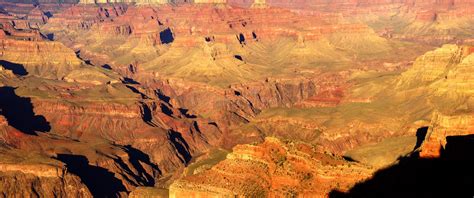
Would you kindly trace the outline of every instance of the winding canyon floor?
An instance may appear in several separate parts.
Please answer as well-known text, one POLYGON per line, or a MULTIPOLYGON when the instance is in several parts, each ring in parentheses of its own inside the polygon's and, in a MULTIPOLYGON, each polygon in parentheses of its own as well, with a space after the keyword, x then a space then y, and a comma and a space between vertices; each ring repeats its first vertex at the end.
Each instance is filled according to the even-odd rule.
POLYGON ((474 1, 309 1, 293 2, 278 0, 268 2, 226 1, 162 3, 134 1, 125 3, 46 1, 31 2, 0 1, 0 197, 470 197, 474 195, 473 147, 474 141, 474 1))

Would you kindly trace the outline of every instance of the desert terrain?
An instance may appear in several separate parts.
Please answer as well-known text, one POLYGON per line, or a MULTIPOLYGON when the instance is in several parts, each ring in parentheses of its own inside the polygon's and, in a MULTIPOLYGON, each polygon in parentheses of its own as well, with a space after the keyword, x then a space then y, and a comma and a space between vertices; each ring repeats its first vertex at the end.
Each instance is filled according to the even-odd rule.
POLYGON ((474 191, 474 0, 211 0, 21 0, 0 0, 0 197, 333 197, 473 197, 474 191))

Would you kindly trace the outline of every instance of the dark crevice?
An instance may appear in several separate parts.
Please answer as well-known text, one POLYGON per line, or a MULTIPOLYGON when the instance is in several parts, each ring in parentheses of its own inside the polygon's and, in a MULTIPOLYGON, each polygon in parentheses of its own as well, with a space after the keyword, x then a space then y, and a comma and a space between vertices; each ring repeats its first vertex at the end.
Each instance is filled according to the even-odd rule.
POLYGON ((142 103, 141 113, 142 115, 142 120, 146 123, 150 125, 150 126, 157 127, 157 125, 153 122, 153 118, 151 109, 146 104, 142 103))
POLYGON ((357 162, 359 161, 355 160, 352 158, 348 156, 343 156, 343 159, 350 162, 357 162))
POLYGON ((132 147, 131 145, 126 145, 128 146, 123 146, 123 150, 128 154, 130 163, 136 171, 138 173, 134 173, 130 168, 123 160, 122 158, 115 159, 115 162, 119 164, 124 170, 134 177, 134 181, 136 181, 136 185, 145 186, 155 186, 155 180, 161 173, 161 172, 157 165, 151 162, 149 156, 141 151, 137 149, 132 147), (150 173, 141 165, 143 164, 147 165, 152 168, 150 173))
POLYGON ((169 103, 171 98, 168 96, 167 97, 164 93, 163 94, 161 90, 156 90, 158 91, 155 91, 156 96, 161 100, 167 103, 169 103))
POLYGON ((240 119, 240 122, 247 123, 251 122, 246 118, 243 116, 242 116, 239 114, 235 112, 231 112, 231 115, 235 116, 236 119, 240 119))
POLYGON ((212 125, 216 127, 218 127, 218 124, 215 122, 209 122, 208 124, 212 125))
POLYGON ((137 88, 134 87, 129 85, 124 85, 133 92, 140 95, 142 99, 147 99, 148 97, 137 89, 137 88))
POLYGON ((197 121, 193 121, 193 125, 194 129, 198 132, 202 132, 201 131, 199 127, 199 125, 197 121))
POLYGON ((0 87, 0 114, 4 116, 7 120, 9 125, 15 128, 24 133, 33 135, 37 132, 49 132, 51 129, 50 123, 46 119, 45 117, 40 115, 36 115, 33 110, 34 108, 30 98, 26 98, 18 96, 15 92, 15 88, 9 87, 0 87))
POLYGON ((45 35, 46 38, 51 41, 54 41, 55 37, 54 33, 49 33, 45 35))
POLYGON ((188 109, 180 108, 179 109, 180 113, 182 114, 187 118, 198 118, 196 117, 198 116, 194 115, 188 113, 189 110, 188 109))
POLYGON ((92 65, 91 61, 89 60, 83 59, 81 56, 81 51, 79 50, 75 52, 77 58, 85 62, 86 64, 91 65, 92 65))
POLYGON ((138 70, 136 64, 131 64, 128 66, 128 70, 133 74, 135 74, 137 71, 138 70))
POLYGON ((94 197, 117 197, 121 191, 125 193, 126 189, 121 180, 115 177, 113 173, 104 168, 90 165, 88 159, 84 156, 79 155, 63 154, 58 154, 57 159, 65 163, 68 171, 80 177, 82 181, 88 188, 94 197))
POLYGON ((258 40, 257 36, 255 32, 252 32, 252 36, 254 40, 258 40))
POLYGON ((177 150, 177 151, 180 156, 183 163, 187 165, 190 161, 192 158, 192 157, 189 151, 189 146, 185 140, 180 133, 173 130, 170 130, 169 133, 169 137, 173 145, 177 150))
POLYGON ((160 104, 161 111, 164 113, 169 116, 173 116, 173 112, 171 108, 170 108, 166 105, 162 103, 163 104, 160 104))
MULTIPOLYGON (((161 171, 157 165, 151 162, 150 157, 145 153, 135 148, 130 145, 127 145, 124 147, 126 152, 129 154, 132 164, 139 166, 139 162, 142 162, 150 166, 155 170, 158 171, 157 174, 161 174, 161 171)), ((153 175, 153 179, 156 176, 158 175, 153 175)), ((154 185, 154 184, 155 183, 151 184, 154 185)), ((140 169, 143 170, 145 169, 140 169)))
POLYGON ((169 44, 173 42, 174 40, 174 36, 170 28, 168 28, 166 29, 161 32, 160 33, 160 39, 162 44, 169 44))
POLYGON ((240 44, 245 44, 246 42, 245 36, 241 33, 237 36, 237 38, 240 44))
POLYGON ((417 138, 417 141, 415 146, 413 150, 416 150, 421 147, 423 142, 425 139, 429 127, 422 127, 418 129, 417 130, 416 134, 417 138))
POLYGON ((239 59, 237 60, 243 61, 243 59, 241 55, 234 55, 234 58, 239 59))
POLYGON ((101 66, 103 68, 108 70, 112 70, 112 68, 109 64, 105 64, 101 66))
POLYGON ((53 14, 49 11, 44 12, 44 14, 49 18, 53 17, 53 14))
POLYGON ((21 64, 19 64, 11 62, 4 60, 0 60, 0 65, 4 66, 2 67, 8 70, 11 70, 13 74, 21 76, 26 76, 28 73, 24 66, 21 64))
POLYGON ((126 84, 137 84, 135 85, 139 84, 140 84, 140 83, 131 78, 127 77, 123 77, 123 78, 122 82, 126 84))

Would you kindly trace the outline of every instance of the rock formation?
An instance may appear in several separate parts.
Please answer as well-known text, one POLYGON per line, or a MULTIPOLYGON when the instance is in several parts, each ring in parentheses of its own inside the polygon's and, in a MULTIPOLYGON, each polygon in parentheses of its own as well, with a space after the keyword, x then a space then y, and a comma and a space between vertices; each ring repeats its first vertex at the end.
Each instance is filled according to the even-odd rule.
POLYGON ((186 177, 173 183, 170 187, 170 197, 194 196, 198 197, 221 196, 260 196, 264 197, 283 196, 323 196, 327 194, 329 190, 334 188, 342 190, 348 189, 357 182, 369 177, 371 173, 371 169, 357 164, 348 162, 339 157, 324 153, 320 150, 307 144, 296 142, 284 142, 274 138, 266 138, 263 143, 256 145, 239 145, 234 148, 232 153, 228 154, 226 159, 210 169, 201 173, 186 177))
POLYGON ((80 178, 68 172, 64 164, 59 161, 55 160, 33 153, 27 153, 23 151, 9 148, 1 147, 2 159, 0 163, 0 190, 4 196, 64 196, 87 197, 92 197, 87 187, 82 182, 80 178))
POLYGON ((472 129, 474 125, 472 115, 459 115, 449 116, 443 115, 437 112, 433 116, 432 125, 431 123, 432 128, 430 128, 427 134, 421 150, 420 156, 427 158, 436 158, 441 156, 441 154, 446 147, 447 141, 451 136, 463 136, 472 135, 472 129))
MULTIPOLYGON (((451 136, 463 136, 472 134, 473 121, 471 109, 474 102, 471 96, 472 94, 473 81, 469 77, 473 71, 472 66, 474 66, 473 57, 474 59, 473 51, 471 46, 444 46, 436 51, 446 50, 453 50, 447 54, 441 53, 440 57, 449 58, 449 62, 443 66, 439 66, 432 64, 432 67, 441 72, 434 72, 431 78, 429 88, 432 90, 434 103, 438 110, 433 113, 429 130, 427 134, 420 153, 424 157, 439 157, 446 145, 447 139, 451 136)), ((413 70, 420 71, 419 68, 413 68, 413 70)))
POLYGON ((432 1, 405 0, 305 1, 270 0, 266 1, 229 0, 225 1, 81 1, 77 4, 42 0, 33 2, 0 2, 0 194, 11 196, 141 197, 146 196, 170 197, 245 196, 328 196, 335 191, 349 191, 357 183, 370 178, 377 169, 395 166, 405 157, 418 154, 426 160, 441 157, 452 150, 453 139, 472 136, 473 52, 473 2, 468 0, 432 1))

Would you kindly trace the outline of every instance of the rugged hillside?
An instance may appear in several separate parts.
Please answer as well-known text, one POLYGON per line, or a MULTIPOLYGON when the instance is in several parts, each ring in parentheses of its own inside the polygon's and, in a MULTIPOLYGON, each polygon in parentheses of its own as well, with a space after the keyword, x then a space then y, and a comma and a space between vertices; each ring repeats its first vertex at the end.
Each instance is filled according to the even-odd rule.
POLYGON ((117 7, 100 7, 80 5, 70 8, 53 18, 43 29, 43 33, 54 34, 56 39, 81 52, 79 56, 95 65, 109 68, 142 84, 150 92, 157 89, 165 95, 171 97, 171 101, 175 107, 187 109, 194 114, 213 119, 223 131, 249 121, 262 110, 272 107, 307 106, 333 106, 339 103, 348 85, 350 69, 402 70, 408 59, 420 53, 428 47, 379 37, 370 27, 361 23, 351 23, 340 14, 320 12, 295 12, 278 8, 251 9, 233 8, 206 5, 196 6, 184 5, 176 7, 165 6, 117 7), (274 15, 282 16, 282 20, 275 20, 274 15), (387 67, 379 65, 386 63, 387 67), (294 79, 295 75, 302 76, 294 79), (374 59, 375 55, 381 59, 374 59))
MULTIPOLYGON (((377 167, 388 167, 377 172, 372 179, 362 182, 371 175, 371 169, 365 169, 356 164, 342 168, 336 165, 335 170, 327 170, 331 163, 324 163, 328 158, 343 164, 350 163, 341 159, 324 157, 318 158, 318 162, 312 162, 313 158, 302 154, 301 148, 312 148, 307 145, 290 142, 283 143, 275 138, 266 138, 264 142, 258 145, 240 145, 235 147, 225 160, 212 167, 185 177, 170 185, 170 196, 178 197, 191 194, 198 197, 217 196, 278 196, 299 195, 323 196, 329 194, 328 189, 332 189, 331 196, 358 196, 372 195, 369 191, 372 186, 376 195, 385 195, 393 190, 397 196, 415 192, 427 194, 431 191, 424 189, 413 189, 401 180, 392 180, 388 176, 398 171, 399 176, 407 179, 421 177, 428 182, 437 176, 427 175, 428 171, 418 170, 421 164, 430 165, 429 170, 441 171, 442 167, 458 167, 466 172, 461 175, 450 175, 443 172, 440 177, 447 178, 467 178, 455 184, 465 187, 458 192, 464 194, 470 191, 466 187, 472 180, 472 174, 463 164, 472 164, 472 158, 468 157, 462 149, 469 149, 472 142, 473 127, 471 89, 469 77, 472 66, 472 47, 466 46, 446 45, 441 48, 427 53, 416 60, 413 67, 394 80, 389 87, 394 86, 398 89, 388 89, 380 92, 377 97, 381 100, 387 100, 387 94, 395 98, 381 103, 375 99, 362 107, 350 103, 339 105, 333 111, 323 108, 280 110, 280 114, 268 115, 268 111, 263 113, 274 128, 265 131, 279 132, 284 129, 328 126, 319 131, 315 140, 321 148, 339 151, 355 146, 355 149, 346 153, 347 158, 377 167), (333 131, 337 125, 349 128, 349 141, 345 139, 343 131, 333 131), (312 177, 303 177, 310 163, 317 172, 311 172, 312 177), (363 143, 384 134, 386 137, 374 144, 363 143), (394 183, 392 187, 377 187, 376 181, 394 183), (317 113, 329 114, 333 117, 321 123, 313 123, 325 117, 317 113), (363 130, 371 126, 370 134, 362 135, 363 130), (402 117, 397 112, 403 113, 410 112, 410 117, 402 117), (342 193, 360 181, 348 194, 342 193), (284 110, 286 118, 276 121, 284 110), (384 119, 393 119, 394 114, 400 119, 389 122, 384 119), (416 171, 411 176, 401 171, 416 171), (397 98, 408 93, 414 97, 397 98), (340 181, 338 186, 325 186, 326 182, 333 185, 340 181), (326 122, 336 122, 336 126, 327 125, 326 122), (308 120, 306 124, 297 121, 298 119, 308 120), (377 119, 369 114, 363 112, 369 112, 377 115, 377 119), (372 126, 363 119, 371 119, 372 126), (390 127, 385 133, 381 127, 390 127), (316 186, 306 186, 315 181, 316 186), (396 189, 404 185, 406 189, 396 189), (380 108, 382 103, 387 108, 380 108), (358 112, 357 116, 349 115, 358 112), (401 132, 398 136, 397 127, 401 132), (324 181, 317 180, 320 176, 324 181), (403 103, 396 102, 403 99, 403 103), (395 106, 398 110, 389 107, 395 106)), ((311 140, 310 137, 289 132, 278 135, 293 139, 311 140)), ((442 182, 449 193, 453 191, 454 185, 442 182)), ((263 123, 256 123, 257 127, 265 127, 263 123)), ((316 132, 306 129, 309 134, 316 132)))
POLYGON ((350 188, 353 184, 370 176, 372 170, 355 163, 348 162, 341 158, 322 152, 322 150, 304 143, 294 142, 283 142, 275 138, 266 138, 263 143, 256 145, 239 145, 233 148, 233 152, 227 155, 226 159, 210 169, 182 179, 177 181, 170 186, 170 197, 180 197, 184 196, 207 197, 248 196, 252 197, 259 196, 263 197, 286 196, 324 196, 332 189, 338 189, 342 190, 350 188))
MULTIPOLYGON (((2 27, 13 27, 14 31, 4 30, 7 34, 1 39, 3 44, 1 68, 0 107, 2 118, 1 145, 10 148, 4 151, 33 152, 41 156, 36 163, 58 162, 58 170, 67 169, 74 178, 70 179, 62 173, 55 176, 47 176, 47 180, 40 176, 10 173, 10 168, 6 167, 5 183, 16 179, 26 183, 16 192, 23 192, 27 196, 36 192, 41 196, 47 196, 51 193, 84 196, 120 196, 125 195, 136 187, 160 185, 176 170, 186 165, 194 155, 204 152, 218 144, 221 137, 219 128, 209 120, 189 114, 183 109, 173 107, 164 96, 154 92, 142 93, 138 84, 112 71, 91 65, 77 57, 72 50, 57 42, 45 40, 39 33, 29 29, 22 30, 15 28, 12 20, 5 20, 2 27), (84 190, 68 189, 67 182, 76 182, 78 187, 85 184, 84 190), (30 32, 39 37, 35 40, 21 34, 30 32), (99 183, 109 183, 104 187, 100 187, 99 183), (162 178, 166 179, 161 183, 157 180, 162 178), (24 59, 24 54, 31 55, 24 59), (93 179, 98 176, 103 179, 93 179)), ((14 187, 6 186, 1 193, 9 194, 15 192, 14 187)), ((24 170, 34 172, 37 165, 33 164, 24 170)), ((13 168, 17 162, 12 162, 13 168)))
POLYGON ((170 174, 190 161, 192 156, 205 151, 218 142, 219 129, 204 119, 197 118, 189 119, 177 109, 158 99, 141 100, 139 94, 134 93, 124 85, 118 83, 111 85, 83 85, 79 87, 77 82, 72 84, 67 82, 47 81, 33 77, 29 77, 16 84, 20 88, 2 87, 0 93, 3 100, 0 104, 5 119, 3 123, 10 125, 2 135, 2 144, 24 151, 37 152, 64 162, 69 169, 83 180, 93 195, 98 196, 129 192, 137 186, 153 186, 157 179, 170 174), (89 169, 105 176, 103 182, 114 182, 104 190, 96 189, 97 183, 91 177, 89 169), (24 86, 32 83, 41 83, 40 87, 24 86))
MULTIPOLYGON (((472 66, 469 60, 471 59, 471 47, 467 46, 445 45, 418 58, 410 69, 400 75, 387 74, 383 77, 373 78, 367 78, 367 74, 353 74, 350 78, 354 84, 342 99, 340 104, 334 107, 320 108, 273 108, 265 110, 238 132, 247 132, 254 135, 256 131, 263 131, 265 135, 276 135, 287 138, 303 140, 321 144, 333 152, 340 153, 359 154, 367 163, 371 163, 364 153, 356 150, 359 146, 370 143, 378 143, 378 150, 384 150, 383 144, 387 144, 386 149, 395 151, 397 147, 408 146, 403 149, 396 151, 401 155, 410 151, 416 139, 416 131, 424 126, 435 131, 453 130, 452 135, 468 135, 472 125, 470 121, 472 101, 471 96, 472 87, 468 76, 472 66), (401 137, 393 140, 381 141, 389 137, 401 137), (295 130, 297 128, 298 133, 288 133, 289 129, 295 130), (370 96, 366 91, 371 89, 370 96), (453 124, 449 122, 451 115, 453 124), (458 71, 463 71, 461 75, 458 71), (413 138, 403 138, 408 136, 413 138)), ((438 144, 437 135, 441 135, 441 139, 448 136, 450 132, 433 133, 434 144, 438 144)), ((390 160, 383 160, 372 154, 373 160, 378 161, 376 165, 390 163, 390 160)), ((360 147, 366 152, 376 152, 371 148, 360 147)), ((396 156, 385 156, 391 159, 396 159, 396 156)), ((439 146, 432 149, 439 152, 439 146)), ((359 160, 357 156, 350 157, 359 160)), ((382 151, 380 155, 386 155, 382 151)))
POLYGON ((105 69, 99 69, 91 66, 77 57, 74 51, 68 48, 61 43, 47 40, 39 31, 30 27, 23 28, 18 26, 18 23, 14 20, 18 18, 8 15, 2 15, 3 19, 0 23, 3 27, 0 31, 4 34, 0 38, 0 53, 2 57, 0 64, 5 68, 13 71, 15 74, 24 76, 28 75, 51 79, 63 79, 70 82, 84 82, 96 84, 103 84, 108 82, 119 81, 118 76, 106 71, 105 69))
POLYGON ((79 6, 71 8, 51 20, 43 29, 44 33, 54 34, 56 38, 69 46, 81 51, 80 56, 98 65, 106 65, 124 74, 136 79, 148 77, 140 73, 153 74, 152 78, 179 78, 194 82, 202 82, 212 85, 224 87, 234 83, 265 79, 268 72, 280 77, 295 71, 308 70, 308 72, 316 72, 320 69, 309 63, 316 62, 328 62, 320 66, 329 66, 336 65, 347 66, 356 55, 362 58, 375 54, 391 58, 389 51, 410 45, 406 43, 394 43, 378 36, 372 29, 363 24, 350 24, 338 14, 326 13, 295 13, 288 10, 275 8, 261 9, 248 9, 217 7, 208 5, 196 6, 183 5, 176 7, 164 6, 160 7, 146 6, 127 8, 123 15, 119 12, 104 16, 100 14, 105 10, 118 8, 104 7, 100 9, 92 6, 79 6), (278 15, 290 23, 273 19, 273 15, 278 15), (73 10, 83 10, 81 15, 73 10), (297 64, 294 60, 301 60, 297 64))
POLYGON ((51 159, 46 156, 34 153, 28 153, 20 150, 1 147, 2 159, 0 163, 0 190, 4 196, 23 196, 27 197, 34 196, 43 196, 47 197, 52 196, 64 196, 87 197, 92 197, 87 187, 82 182, 80 178, 68 172, 64 164, 59 161, 51 159))
POLYGON ((350 196, 379 178, 384 172, 405 165, 404 159, 416 160, 441 160, 461 151, 469 142, 473 130, 472 107, 473 82, 471 77, 474 60, 471 1, 263 1, 218 1, 172 2, 136 1, 124 2, 84 1, 77 5, 36 0, 35 4, 0 2, 0 156, 0 194, 26 196, 130 197, 157 196, 185 197, 191 195, 199 197, 216 196, 331 196, 335 193, 350 196))

